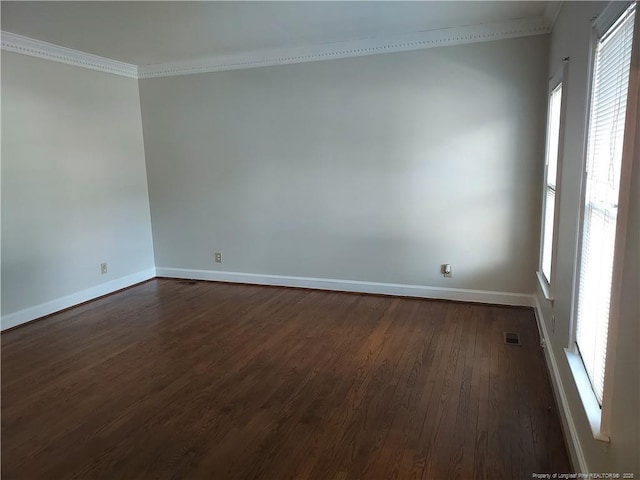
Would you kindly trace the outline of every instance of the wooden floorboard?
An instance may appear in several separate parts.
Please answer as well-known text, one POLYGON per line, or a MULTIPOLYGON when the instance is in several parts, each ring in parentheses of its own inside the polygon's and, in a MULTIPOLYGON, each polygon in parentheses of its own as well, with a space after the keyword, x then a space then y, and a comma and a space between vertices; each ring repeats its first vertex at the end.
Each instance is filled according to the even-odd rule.
POLYGON ((1 334, 2 414, 1 474, 3 479, 331 479, 493 479, 532 478, 532 473, 568 472, 570 468, 538 340, 532 309, 283 288, 157 279, 1 334), (519 332, 523 346, 504 345, 503 331, 519 332))

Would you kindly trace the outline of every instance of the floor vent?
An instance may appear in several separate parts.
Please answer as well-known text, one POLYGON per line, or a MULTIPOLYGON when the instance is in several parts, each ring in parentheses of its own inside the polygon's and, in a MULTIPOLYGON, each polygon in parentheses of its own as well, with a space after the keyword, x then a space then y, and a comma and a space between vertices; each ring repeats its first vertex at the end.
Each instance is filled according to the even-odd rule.
POLYGON ((196 285, 197 281, 193 280, 184 280, 177 282, 182 285, 196 285))
POLYGON ((520 340, 519 333, 504 332, 504 343, 508 345, 514 345, 518 346, 521 345, 520 340))

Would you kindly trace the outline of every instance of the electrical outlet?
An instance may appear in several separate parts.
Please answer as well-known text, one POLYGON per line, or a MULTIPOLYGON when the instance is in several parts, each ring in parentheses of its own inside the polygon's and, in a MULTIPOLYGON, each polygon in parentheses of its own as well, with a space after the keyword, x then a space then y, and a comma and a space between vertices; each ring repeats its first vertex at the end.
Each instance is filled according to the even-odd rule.
POLYGON ((451 264, 442 264, 441 268, 441 272, 444 277, 450 278, 452 275, 452 271, 451 264))
POLYGON ((107 274, 108 270, 106 261, 105 263, 101 263, 101 274, 107 274))
POLYGON ((215 262, 218 263, 222 263, 222 259, 221 254, 220 252, 215 252, 215 262))

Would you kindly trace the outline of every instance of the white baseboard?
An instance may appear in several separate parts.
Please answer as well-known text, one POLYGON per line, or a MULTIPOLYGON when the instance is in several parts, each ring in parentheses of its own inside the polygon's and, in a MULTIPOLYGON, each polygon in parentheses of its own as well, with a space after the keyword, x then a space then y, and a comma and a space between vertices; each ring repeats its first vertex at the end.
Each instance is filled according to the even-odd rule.
POLYGON ((554 394, 560 415, 566 442, 569 450, 569 454, 574 468, 579 472, 585 473, 589 472, 577 431, 570 409, 569 404, 561 377, 559 371, 558 366, 548 334, 541 307, 537 295, 535 295, 535 308, 536 318, 541 335, 541 339, 548 371, 551 377, 554 394))
POLYGON ((493 304, 519 306, 535 306, 535 299, 533 295, 516 293, 464 289, 431 287, 425 286, 304 277, 286 276, 172 268, 153 268, 104 283, 51 301, 2 316, 0 323, 0 330, 5 330, 85 302, 150 279, 156 276, 174 278, 205 280, 238 283, 305 288, 349 292, 379 294, 493 304))
POLYGON ((146 270, 113 280, 42 304, 30 307, 1 317, 1 330, 5 330, 36 319, 82 303, 153 278, 156 276, 155 268, 146 270))
POLYGON ((156 272, 157 276, 162 277, 203 280, 264 285, 294 287, 349 292, 379 294, 470 302, 518 306, 534 306, 534 296, 527 294, 463 289, 432 287, 425 286, 345 280, 305 277, 241 273, 220 271, 157 267, 156 272))

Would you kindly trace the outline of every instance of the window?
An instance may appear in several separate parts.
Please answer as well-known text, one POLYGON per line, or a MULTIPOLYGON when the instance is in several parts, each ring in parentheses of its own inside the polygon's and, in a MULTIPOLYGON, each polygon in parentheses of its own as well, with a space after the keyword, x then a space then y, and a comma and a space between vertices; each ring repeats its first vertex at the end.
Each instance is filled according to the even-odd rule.
POLYGON ((598 38, 595 53, 588 134, 580 246, 578 265, 575 342, 597 401, 601 406, 604 393, 605 374, 615 248, 623 153, 623 145, 635 11, 635 3, 627 7, 598 38))
POLYGON ((551 82, 548 111, 546 154, 544 181, 543 209, 541 239, 540 266, 538 276, 546 298, 552 299, 551 291, 553 267, 553 260, 555 248, 556 215, 558 192, 557 193, 560 153, 561 124, 563 119, 562 110, 563 86, 562 81, 554 78, 551 82))

